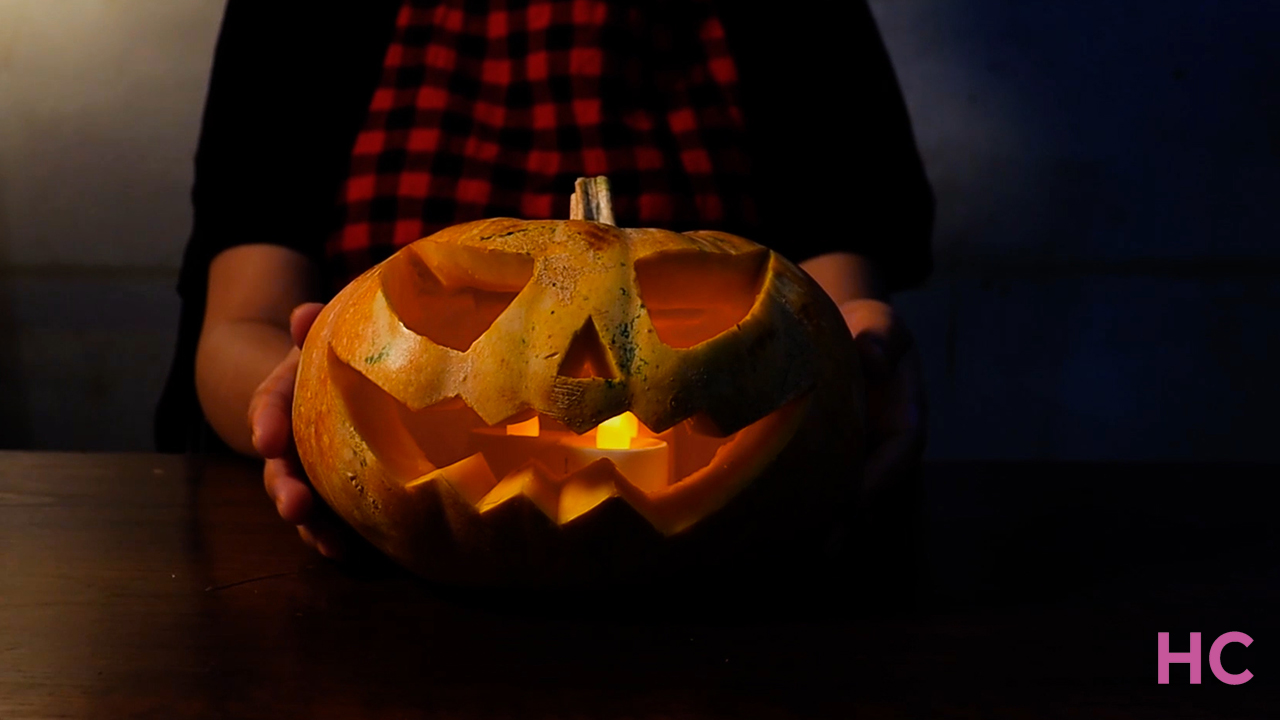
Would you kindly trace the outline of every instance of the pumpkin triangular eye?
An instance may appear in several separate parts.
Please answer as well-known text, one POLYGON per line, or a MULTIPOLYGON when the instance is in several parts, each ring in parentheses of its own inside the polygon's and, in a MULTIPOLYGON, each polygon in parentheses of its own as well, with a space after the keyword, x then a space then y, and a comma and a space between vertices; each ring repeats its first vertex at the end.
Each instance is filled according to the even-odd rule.
POLYGON ((593 320, 589 318, 575 334, 559 366, 558 375, 575 378, 603 378, 614 379, 618 377, 609 358, 609 354, 603 343, 593 320))
POLYGON ((731 328, 745 318, 754 305, 763 283, 769 252, 761 250, 735 254, 712 253, 699 250, 673 250, 656 253, 636 260, 635 269, 638 288, 659 339, 672 348, 687 348, 717 336, 731 328))
POLYGON ((521 254, 438 243, 421 243, 393 256, 382 269, 382 288, 389 305, 408 329, 440 345, 464 352, 484 333, 511 303, 532 277, 534 262, 532 258, 521 254))

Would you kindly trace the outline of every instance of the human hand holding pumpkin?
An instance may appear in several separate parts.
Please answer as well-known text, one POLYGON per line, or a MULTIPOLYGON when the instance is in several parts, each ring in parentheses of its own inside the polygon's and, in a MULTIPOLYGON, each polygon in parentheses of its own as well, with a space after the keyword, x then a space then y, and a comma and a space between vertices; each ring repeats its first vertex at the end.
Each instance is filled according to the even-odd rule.
POLYGON ((855 340, 865 372, 867 393, 868 453, 864 474, 862 493, 864 499, 873 501, 884 490, 901 482, 918 466, 926 440, 927 399, 924 390, 920 358, 910 332, 888 303, 874 299, 854 299, 840 303, 840 310, 855 340))
POLYGON ((863 366, 867 408, 867 459, 863 470, 862 499, 874 506, 888 488, 900 485, 918 466, 926 440, 927 403, 920 360, 911 333, 889 303, 885 277, 877 263, 852 253, 836 252, 809 259, 800 264, 837 304, 853 337, 863 366))
POLYGON ((290 316, 290 330, 295 347, 258 387, 251 401, 248 414, 255 449, 264 457, 264 484, 281 517, 297 527, 301 538, 327 558, 338 559, 343 555, 348 543, 344 541, 345 531, 340 521, 318 500, 307 479, 297 456, 292 429, 292 403, 301 345, 324 305, 318 303, 307 303, 297 307, 290 316))

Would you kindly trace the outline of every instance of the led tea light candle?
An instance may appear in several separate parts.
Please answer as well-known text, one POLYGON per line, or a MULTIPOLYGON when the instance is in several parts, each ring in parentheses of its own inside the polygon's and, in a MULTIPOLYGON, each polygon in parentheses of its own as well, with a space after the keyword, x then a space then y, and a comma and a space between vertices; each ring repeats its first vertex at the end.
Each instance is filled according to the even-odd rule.
POLYGON ((603 458, 609 459, 632 484, 646 492, 651 492, 665 488, 670 482, 670 455, 668 443, 656 438, 638 437, 638 420, 632 413, 626 412, 600 424, 596 429, 595 437, 585 436, 573 436, 565 443, 570 467, 577 469, 603 458))

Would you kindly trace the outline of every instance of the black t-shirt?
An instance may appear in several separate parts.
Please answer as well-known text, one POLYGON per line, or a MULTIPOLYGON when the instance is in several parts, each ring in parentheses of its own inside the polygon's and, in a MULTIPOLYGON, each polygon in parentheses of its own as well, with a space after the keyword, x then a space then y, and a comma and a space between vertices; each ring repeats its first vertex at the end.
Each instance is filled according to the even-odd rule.
MULTIPOLYGON (((314 259, 323 271, 323 243, 335 229, 333 209, 393 31, 400 0, 321 1, 304 5, 229 0, 217 44, 195 165, 194 222, 178 285, 183 307, 173 368, 157 413, 157 446, 168 451, 199 448, 208 434, 194 390, 194 355, 203 316, 209 262, 221 251, 241 244, 268 243, 292 248, 314 259)), ((763 220, 761 236, 751 237, 796 261, 832 251, 854 252, 877 261, 893 290, 919 283, 929 272, 933 204, 896 79, 872 17, 864 3, 857 3, 838 21, 819 12, 761 12, 751 4, 720 2, 717 8, 737 67, 758 208, 763 220)))

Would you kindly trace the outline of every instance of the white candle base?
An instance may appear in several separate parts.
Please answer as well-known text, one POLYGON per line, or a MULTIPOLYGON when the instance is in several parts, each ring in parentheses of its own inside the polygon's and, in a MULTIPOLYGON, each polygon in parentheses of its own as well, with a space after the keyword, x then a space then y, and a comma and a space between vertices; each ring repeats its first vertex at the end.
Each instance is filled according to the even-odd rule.
POLYGON ((571 472, 604 458, 610 459, 629 482, 645 492, 652 492, 666 488, 669 484, 670 466, 669 444, 655 438, 632 438, 630 449, 602 449, 594 447, 593 439, 589 437, 576 438, 566 446, 571 472))

